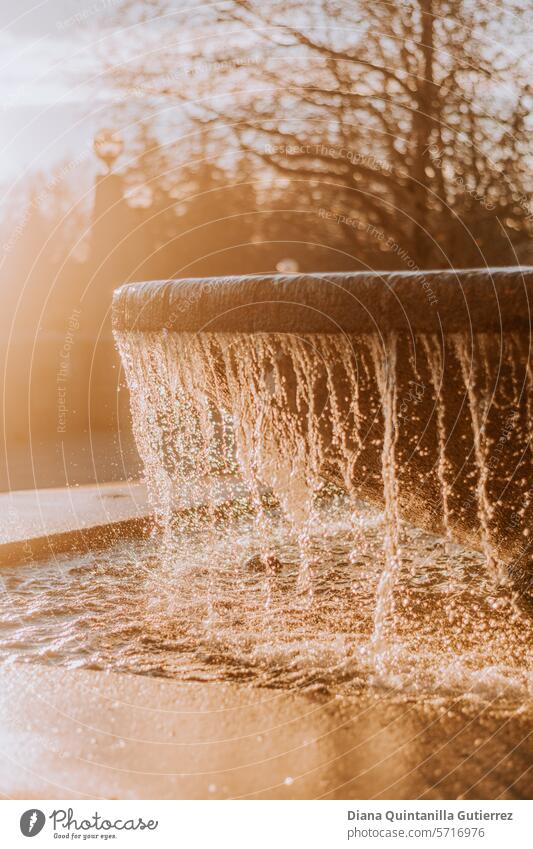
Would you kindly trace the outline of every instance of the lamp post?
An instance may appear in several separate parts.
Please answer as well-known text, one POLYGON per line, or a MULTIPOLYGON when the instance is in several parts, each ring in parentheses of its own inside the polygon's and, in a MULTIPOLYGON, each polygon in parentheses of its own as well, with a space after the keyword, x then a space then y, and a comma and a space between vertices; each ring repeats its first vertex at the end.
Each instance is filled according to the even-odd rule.
POLYGON ((93 146, 95 154, 105 167, 95 176, 90 255, 90 284, 87 288, 84 300, 84 319, 87 332, 95 339, 91 357, 90 423, 92 428, 106 431, 115 426, 117 395, 116 377, 118 373, 108 314, 112 290, 127 277, 131 266, 131 244, 127 238, 131 223, 130 211, 124 196, 124 177, 114 170, 115 162, 124 150, 124 141, 119 131, 103 127, 94 137, 93 146))
POLYGON ((124 234, 127 223, 127 211, 124 199, 123 176, 113 171, 114 164, 124 150, 124 142, 120 131, 104 128, 96 133, 93 143, 94 152, 105 167, 105 172, 97 174, 95 181, 91 245, 91 254, 93 262, 98 263, 105 257, 109 257, 108 266, 109 273, 113 273, 112 268, 119 261, 114 249, 124 234))
POLYGON ((107 170, 106 173, 109 174, 115 161, 121 154, 124 148, 123 138, 119 132, 108 128, 102 128, 94 137, 93 145, 96 156, 105 164, 107 170))

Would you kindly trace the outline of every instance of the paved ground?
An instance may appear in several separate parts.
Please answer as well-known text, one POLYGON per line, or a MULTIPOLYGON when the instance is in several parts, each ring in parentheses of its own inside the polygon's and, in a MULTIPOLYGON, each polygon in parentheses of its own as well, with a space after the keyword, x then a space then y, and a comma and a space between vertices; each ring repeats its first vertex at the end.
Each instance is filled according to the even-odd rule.
POLYGON ((512 798, 527 796, 531 748, 526 741, 530 719, 492 715, 485 710, 444 709, 435 705, 397 704, 365 697, 360 700, 319 699, 277 691, 222 684, 185 684, 138 676, 27 665, 0 670, 0 795, 18 798, 317 798, 457 798, 512 798))

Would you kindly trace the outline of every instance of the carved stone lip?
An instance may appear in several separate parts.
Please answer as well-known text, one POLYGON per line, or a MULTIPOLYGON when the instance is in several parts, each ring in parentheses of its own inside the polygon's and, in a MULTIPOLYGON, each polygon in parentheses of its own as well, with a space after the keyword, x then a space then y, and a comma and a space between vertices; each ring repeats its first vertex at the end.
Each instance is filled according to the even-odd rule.
POLYGON ((447 333, 460 331, 489 332, 530 331, 533 299, 533 267, 518 267, 395 272, 319 273, 280 275, 261 275, 150 281, 124 285, 115 291, 113 302, 113 325, 115 330, 157 331, 163 329, 180 332, 386 333, 390 331, 447 333))

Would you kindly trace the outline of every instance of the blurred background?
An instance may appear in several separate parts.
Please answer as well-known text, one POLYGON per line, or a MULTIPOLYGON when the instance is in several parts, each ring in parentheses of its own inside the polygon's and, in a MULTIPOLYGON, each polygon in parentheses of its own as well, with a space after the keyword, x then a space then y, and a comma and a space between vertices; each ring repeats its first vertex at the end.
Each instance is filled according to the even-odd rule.
POLYGON ((531 61, 533 10, 528 0, 395 0, 301 0, 198 3, 149 0, 45 0, 38 5, 26 1, 0 7, 1 74, 0 177, 0 357, 2 389, 1 490, 88 483, 137 477, 140 469, 129 426, 128 400, 109 324, 112 290, 122 283, 145 279, 271 272, 449 268, 533 264, 531 61))

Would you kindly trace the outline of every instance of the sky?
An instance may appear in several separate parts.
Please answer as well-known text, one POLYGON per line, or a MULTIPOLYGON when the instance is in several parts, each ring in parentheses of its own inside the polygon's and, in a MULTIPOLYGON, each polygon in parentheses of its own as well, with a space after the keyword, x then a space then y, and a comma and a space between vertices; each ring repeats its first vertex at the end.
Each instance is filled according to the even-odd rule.
POLYGON ((29 170, 48 170, 52 164, 77 155, 99 127, 106 124, 105 111, 108 101, 103 84, 99 85, 98 75, 101 71, 100 57, 95 49, 95 41, 106 35, 101 16, 112 9, 112 0, 96 0, 85 3, 69 0, 46 0, 36 3, 20 0, 15 4, 0 3, 0 182, 19 180, 29 170))
MULTIPOLYGON (((121 0, 17 0, 16 5, 0 0, 0 204, 7 188, 10 192, 32 171, 49 172, 53 167, 78 158, 81 152, 90 146, 97 130, 113 126, 111 115, 117 96, 103 78, 104 61, 109 57, 120 63, 136 45, 142 50, 146 31, 129 32, 120 15, 121 0)), ((179 40, 186 47, 190 32, 187 0, 177 0, 171 18, 179 40)), ((158 30, 154 20, 149 28, 153 44, 158 44, 158 30)), ((94 156, 88 165, 96 172, 99 166, 94 156)))
MULTIPOLYGON (((19 0, 15 3, 0 0, 0 185, 17 183, 33 170, 49 171, 55 164, 78 158, 81 151, 87 148, 97 130, 109 126, 113 95, 102 78, 103 57, 112 56, 115 61, 123 46, 126 52, 135 40, 135 33, 121 31, 119 11, 121 0, 19 0), (126 36, 116 40, 115 34, 126 36)), ((180 48, 186 48, 192 34, 189 0, 175 0, 169 20, 171 30, 175 30, 176 58, 180 48)), ((158 28, 152 20, 149 27, 153 45, 158 43, 158 28)), ((136 32, 142 44, 149 32, 136 32)), ((516 50, 518 46, 515 42, 509 49, 516 50)), ((524 39, 530 39, 530 33, 524 33, 524 39)))

